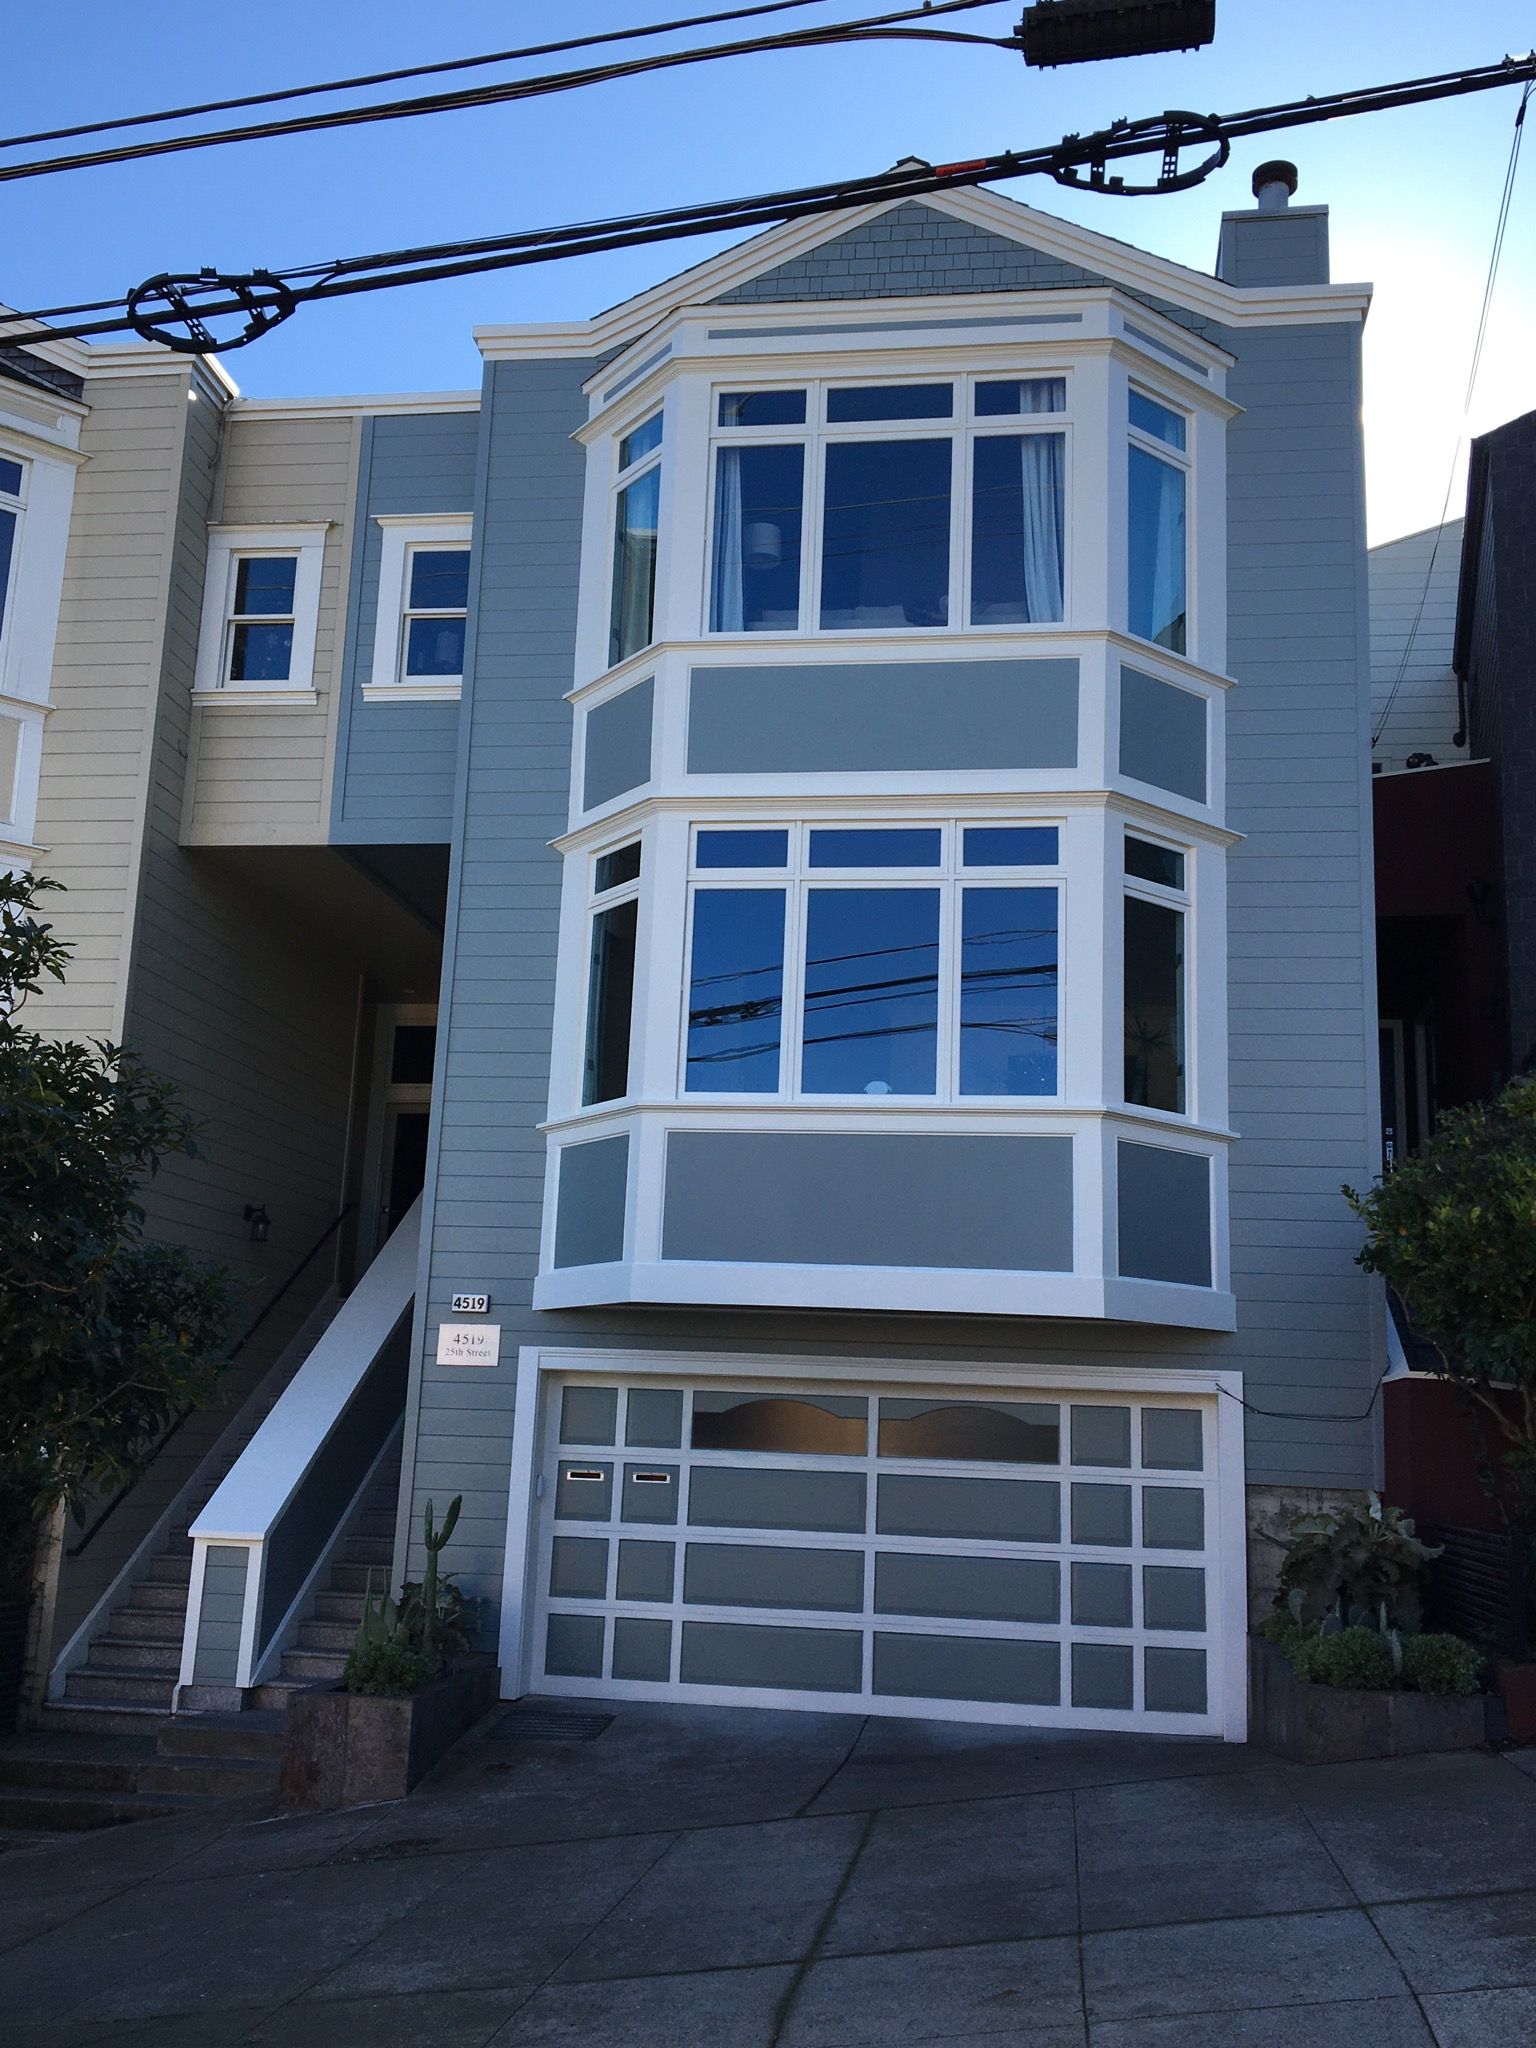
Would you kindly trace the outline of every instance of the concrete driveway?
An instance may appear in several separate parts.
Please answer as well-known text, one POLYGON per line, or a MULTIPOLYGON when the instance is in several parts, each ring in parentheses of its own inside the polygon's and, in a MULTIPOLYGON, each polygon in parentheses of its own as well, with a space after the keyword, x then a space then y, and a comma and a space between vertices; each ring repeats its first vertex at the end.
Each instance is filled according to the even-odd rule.
MULTIPOLYGON (((1536 1752, 1304 1769, 1207 1742, 1017 1733, 949 1724, 624 1705, 594 1740, 478 1734, 409 1802, 335 1816, 274 1818, 228 1808, 9 1850, 0 1860, 0 1980, 8 2048, 287 2048, 415 2048, 916 2048, 1504 2048, 1536 2038, 1536 1752)), ((516 1730, 537 1707, 509 1709, 516 1730)))

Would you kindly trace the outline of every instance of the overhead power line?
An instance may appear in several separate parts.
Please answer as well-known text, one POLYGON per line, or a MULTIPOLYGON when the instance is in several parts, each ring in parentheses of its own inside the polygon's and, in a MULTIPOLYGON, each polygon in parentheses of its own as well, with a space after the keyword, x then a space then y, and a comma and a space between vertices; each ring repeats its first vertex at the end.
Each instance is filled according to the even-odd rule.
POLYGON ((998 4, 998 0, 933 0, 890 12, 708 46, 661 52, 521 79, 464 86, 445 92, 380 102, 187 135, 171 136, 0 166, 0 183, 121 164, 153 157, 492 106, 569 91, 655 71, 749 55, 883 39, 950 40, 1004 48, 1017 48, 1015 39, 978 36, 940 28, 909 26, 998 4))
POLYGON ((913 159, 875 176, 609 219, 248 273, 161 274, 121 299, 10 315, 0 339, 21 341, 44 320, 66 322, 45 329, 46 338, 77 338, 130 331, 190 354, 244 346, 292 315, 304 303, 702 234, 719 233, 1021 176, 1046 175, 1071 188, 1126 195, 1188 189, 1225 164, 1235 139, 1536 81, 1536 53, 1483 67, 1275 105, 1227 116, 1166 113, 1032 148, 933 167, 913 159), (1151 152, 1160 167, 1149 183, 1132 183, 1110 167, 1151 152), (215 338, 208 322, 241 316, 246 326, 235 334, 215 338), (1181 152, 1192 147, 1207 152, 1188 169, 1182 167, 1181 152))

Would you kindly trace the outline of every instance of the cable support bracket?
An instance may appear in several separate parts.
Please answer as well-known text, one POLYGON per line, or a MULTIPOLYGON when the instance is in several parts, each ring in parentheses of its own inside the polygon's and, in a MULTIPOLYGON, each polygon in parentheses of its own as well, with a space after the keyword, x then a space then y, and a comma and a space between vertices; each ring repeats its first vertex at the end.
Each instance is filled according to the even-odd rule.
POLYGON ((1067 135, 1048 166, 1050 176, 1064 187, 1115 196, 1157 196, 1193 188, 1227 164, 1232 148, 1219 116, 1167 110, 1162 115, 1136 120, 1122 119, 1088 136, 1067 135), (1131 182, 1107 171, 1111 156, 1117 159, 1160 150, 1160 169, 1154 182, 1131 182), (1215 145, 1201 161, 1181 168, 1181 152, 1207 144, 1215 145))

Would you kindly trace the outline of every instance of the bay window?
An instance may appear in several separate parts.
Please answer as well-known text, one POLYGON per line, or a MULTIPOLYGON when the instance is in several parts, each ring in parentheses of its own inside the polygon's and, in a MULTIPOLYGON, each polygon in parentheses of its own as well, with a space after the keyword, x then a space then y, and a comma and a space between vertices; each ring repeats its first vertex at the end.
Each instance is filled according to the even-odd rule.
POLYGON ((659 411, 624 436, 619 443, 610 619, 609 663, 613 666, 649 644, 653 636, 660 498, 662 415, 659 411))
POLYGON ((1124 848, 1124 965, 1125 1099, 1128 1104, 1181 1113, 1186 1110, 1186 1068, 1185 963, 1187 904, 1185 853, 1127 833, 1124 848))
POLYGON ((598 857, 593 874, 593 907, 590 917, 583 1104, 591 1105, 621 1098, 628 1092, 638 921, 638 886, 641 869, 641 844, 635 842, 598 857))
POLYGON ((1064 617, 1066 378, 1040 377, 895 384, 831 385, 716 394, 708 625, 716 633, 941 629, 957 624, 992 627, 1059 622, 1064 617))
POLYGON ((3 639, 13 565, 17 551, 17 537, 21 521, 23 487, 25 472, 20 462, 0 455, 0 637, 3 639))
POLYGON ((1060 895, 1058 826, 800 826, 765 829, 698 828, 694 836, 685 1093, 928 1099, 1055 1097, 1057 1090, 1060 895))
POLYGON ((1128 504, 1128 624, 1131 632, 1173 652, 1187 652, 1187 431, 1184 417, 1133 388, 1129 395, 1128 504))

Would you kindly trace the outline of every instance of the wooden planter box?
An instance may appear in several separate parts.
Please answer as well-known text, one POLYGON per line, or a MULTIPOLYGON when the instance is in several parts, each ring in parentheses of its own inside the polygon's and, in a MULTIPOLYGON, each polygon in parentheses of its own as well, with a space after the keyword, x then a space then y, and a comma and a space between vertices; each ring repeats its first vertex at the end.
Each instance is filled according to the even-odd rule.
POLYGON ((459 1660, 446 1676, 421 1692, 402 1698, 362 1696, 331 1688, 295 1693, 289 1701, 280 1773, 280 1798, 285 1807, 327 1809, 403 1798, 461 1736, 494 1706, 500 1695, 500 1672, 492 1656, 472 1656, 459 1660))
POLYGON ((1301 1681, 1280 1651, 1260 1637, 1250 1638, 1250 1740, 1290 1760, 1310 1764, 1365 1760, 1477 1747, 1490 1739, 1490 1697, 1481 1694, 1468 1697, 1327 1687, 1301 1681))

